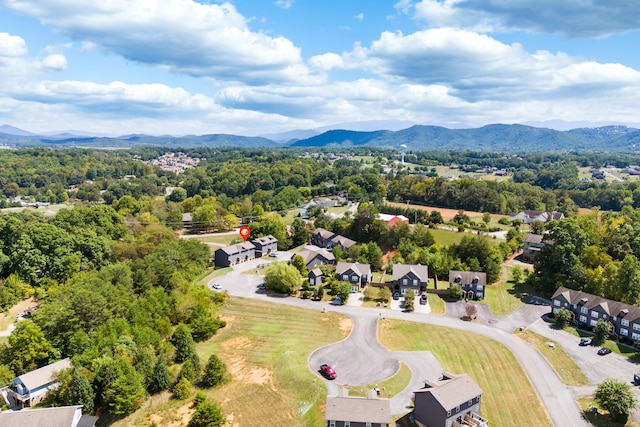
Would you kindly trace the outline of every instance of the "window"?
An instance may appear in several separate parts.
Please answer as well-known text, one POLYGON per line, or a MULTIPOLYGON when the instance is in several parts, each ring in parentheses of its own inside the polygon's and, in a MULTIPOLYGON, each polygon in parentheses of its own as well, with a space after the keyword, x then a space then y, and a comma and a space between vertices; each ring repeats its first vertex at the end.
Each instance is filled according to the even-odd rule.
POLYGON ((629 321, 625 319, 622 319, 621 321, 621 325, 624 326, 629 326, 629 321))
POLYGON ((632 336, 631 337, 633 341, 639 340, 638 339, 640 336, 640 334, 636 333, 632 333, 632 336))
POLYGON ((347 274, 345 274, 342 276, 342 280, 344 281, 348 281, 349 278, 347 274))
POLYGON ((556 306, 560 306, 561 304, 559 300, 554 300, 554 305, 556 306))
POLYGON ((636 331, 640 330, 640 324, 634 323, 633 326, 633 330, 636 331))
POLYGON ((469 400, 467 404, 469 407, 473 405, 473 399, 471 400, 469 400))
POLYGON ((330 427, 336 427, 336 422, 334 420, 330 420, 330 427))
POLYGON ((626 329, 620 329, 620 334, 626 336, 628 336, 628 330, 626 329))
POLYGON ((580 316, 580 322, 582 323, 586 323, 587 319, 586 316, 580 316))
POLYGON ((372 427, 371 422, 366 422, 366 427, 372 427))
POLYGON ((350 427, 350 421, 345 421, 344 423, 344 427, 350 427))
POLYGON ((452 425, 452 420, 448 420, 447 423, 447 427, 451 427, 452 425))
POLYGON ((590 322, 590 325, 595 327, 597 323, 598 322, 594 319, 593 318, 590 322))
POLYGON ((448 410, 447 412, 447 416, 451 416, 451 410, 448 410))
POLYGON ((352 281, 355 282, 359 281, 358 280, 358 276, 357 275, 353 275, 352 277, 352 281))
POLYGON ((402 280, 403 285, 407 285, 407 279, 406 278, 402 280))
POLYGON ((614 316, 611 318, 612 322, 616 322, 617 320, 617 318, 618 317, 614 316))
POLYGON ((581 307, 581 313, 586 314, 588 313, 588 309, 585 307, 581 307))
POLYGON ((458 412, 460 412, 460 406, 457 406, 455 409, 456 414, 458 412))
POLYGON ((413 285, 416 286, 418 286, 418 280, 416 279, 413 280, 413 285))
POLYGON ((590 315, 592 316, 590 317, 597 318, 598 318, 598 313, 594 311, 592 311, 590 315))

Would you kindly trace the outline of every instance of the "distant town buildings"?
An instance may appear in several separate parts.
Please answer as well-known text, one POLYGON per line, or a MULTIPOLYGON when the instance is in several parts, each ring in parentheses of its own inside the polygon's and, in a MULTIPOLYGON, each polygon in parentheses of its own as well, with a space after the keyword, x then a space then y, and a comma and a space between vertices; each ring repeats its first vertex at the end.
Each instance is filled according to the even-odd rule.
POLYGON ((199 163, 206 159, 200 158, 192 158, 181 152, 168 152, 155 159, 143 162, 158 167, 164 170, 173 172, 177 174, 183 173, 187 169, 196 167, 199 163))

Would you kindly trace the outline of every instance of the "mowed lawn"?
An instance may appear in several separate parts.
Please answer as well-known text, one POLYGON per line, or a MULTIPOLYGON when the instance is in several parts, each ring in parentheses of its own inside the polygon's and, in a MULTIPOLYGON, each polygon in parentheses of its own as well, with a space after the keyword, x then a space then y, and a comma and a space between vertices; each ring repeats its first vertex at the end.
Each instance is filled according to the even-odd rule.
MULTIPOLYGON (((227 425, 302 426, 320 426, 326 423, 324 416, 325 397, 327 393, 325 383, 307 367, 307 361, 310 354, 319 347, 345 338, 351 329, 351 320, 335 313, 325 313, 248 299, 231 297, 220 311, 220 316, 228 323, 211 340, 197 345, 197 351, 203 366, 213 352, 225 362, 233 380, 220 388, 203 390, 210 399, 219 403, 228 420, 227 425)), ((161 427, 172 426, 171 420, 182 419, 192 399, 184 400, 159 399, 154 403, 145 403, 144 408, 114 425, 123 426, 148 426, 153 419, 161 427)))
POLYGON ((482 302, 487 304, 494 315, 506 315, 514 311, 520 307, 528 296, 535 295, 535 290, 527 286, 523 283, 516 284, 512 278, 512 268, 503 265, 500 280, 495 283, 490 285, 485 288, 485 297, 482 302))
POLYGON ((520 426, 525 425, 532 427, 553 425, 532 386, 514 355, 504 346, 486 337, 457 329, 386 319, 381 322, 378 331, 379 339, 384 346, 393 351, 431 351, 447 372, 468 374, 475 380, 483 391, 481 409, 481 415, 488 419, 490 425, 495 427, 520 426))

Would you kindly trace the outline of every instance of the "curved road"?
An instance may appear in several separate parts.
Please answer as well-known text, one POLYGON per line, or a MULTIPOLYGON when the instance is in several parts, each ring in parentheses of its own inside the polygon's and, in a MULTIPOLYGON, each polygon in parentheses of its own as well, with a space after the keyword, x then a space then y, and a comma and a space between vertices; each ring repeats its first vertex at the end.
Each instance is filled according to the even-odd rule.
MULTIPOLYGON (((583 418, 571 392, 562 382, 553 368, 537 350, 512 334, 513 329, 511 324, 500 318, 495 325, 461 321, 457 318, 387 310, 384 317, 462 329, 486 336, 508 347, 519 361, 537 392, 554 425, 564 427, 583 427, 589 425, 583 418)), ((240 272, 255 269, 256 265, 271 262, 260 259, 237 265, 234 271, 223 277, 216 279, 231 295, 257 299, 316 310, 331 310, 351 317, 354 322, 354 343, 362 340, 360 327, 369 328, 372 339, 365 339, 366 348, 377 353, 376 349, 380 349, 383 361, 378 362, 370 358, 366 363, 382 363, 383 369, 394 373, 389 357, 397 356, 400 360, 399 354, 390 352, 379 345, 371 325, 377 323, 377 314, 371 315, 372 310, 355 306, 334 306, 296 298, 272 297, 263 292, 257 291, 257 286, 263 279, 254 275, 241 275, 240 272)), ((397 414, 407 413, 406 405, 410 402, 411 393, 421 386, 421 380, 434 376, 429 372, 414 371, 410 385, 392 400, 392 413, 397 414)), ((359 353, 352 345, 348 338, 340 342, 330 345, 313 354, 310 359, 314 370, 319 366, 318 362, 325 363, 322 358, 323 350, 337 349, 344 345, 349 346, 345 354, 357 358, 359 353)), ((357 368, 340 369, 348 363, 346 359, 334 362, 336 356, 332 353, 332 360, 339 375, 346 375, 345 382, 350 378, 348 370, 357 368)), ((429 357, 421 351, 418 357, 419 364, 410 363, 411 370, 426 365, 420 357, 429 357)), ((379 380, 369 378, 361 384, 374 383, 379 380)), ((516 316, 520 322, 526 320, 527 316, 516 316)), ((400 352, 406 357, 412 352, 400 352)), ((335 353, 342 353, 342 348, 335 353)), ((361 358, 358 363, 362 364, 361 358)))

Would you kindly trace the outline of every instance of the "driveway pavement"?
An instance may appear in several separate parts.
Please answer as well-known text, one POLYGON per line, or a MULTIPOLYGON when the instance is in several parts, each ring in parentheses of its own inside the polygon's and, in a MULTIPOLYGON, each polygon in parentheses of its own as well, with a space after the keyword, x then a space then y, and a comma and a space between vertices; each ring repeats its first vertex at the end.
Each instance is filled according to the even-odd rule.
MULTIPOLYGON (((321 363, 334 364, 339 380, 329 386, 329 394, 337 393, 337 384, 370 384, 378 382, 383 375, 377 373, 380 368, 387 377, 397 370, 399 360, 406 360, 413 373, 411 383, 406 389, 392 399, 392 413, 405 414, 413 391, 420 387, 424 378, 437 379, 443 370, 430 353, 390 352, 377 342, 375 327, 379 314, 378 310, 349 305, 339 306, 270 294, 257 290, 257 284, 263 280, 260 276, 239 273, 240 268, 245 271, 256 268, 257 263, 265 263, 264 258, 241 264, 238 269, 216 280, 232 295, 261 299, 267 301, 316 310, 335 311, 352 318, 355 326, 349 338, 320 349, 311 355, 309 361, 311 370, 317 372, 321 363), (367 355, 363 358, 358 355, 361 351, 367 355), (375 362, 375 368, 368 368, 375 362)), ((526 304, 510 316, 492 316, 479 309, 483 314, 474 322, 462 322, 456 314, 440 316, 418 313, 407 313, 396 309, 384 310, 384 317, 462 329, 483 335, 499 342, 511 350, 524 369, 547 411, 554 425, 565 427, 581 427, 590 425, 584 420, 575 400, 574 392, 563 384, 553 368, 537 350, 512 334, 516 327, 535 324, 541 313, 550 311, 542 302, 531 300, 532 304, 526 304)), ((606 363, 619 357, 613 354, 601 359, 601 363, 606 363)))

